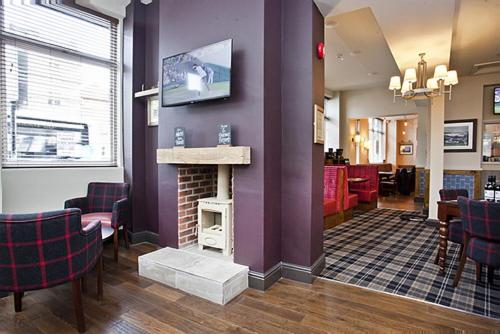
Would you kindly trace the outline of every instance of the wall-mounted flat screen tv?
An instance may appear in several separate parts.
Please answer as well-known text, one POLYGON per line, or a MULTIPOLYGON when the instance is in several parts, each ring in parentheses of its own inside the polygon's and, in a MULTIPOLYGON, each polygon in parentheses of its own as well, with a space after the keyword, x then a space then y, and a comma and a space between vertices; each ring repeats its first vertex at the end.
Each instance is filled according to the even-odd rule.
POLYGON ((232 50, 232 38, 224 41, 209 45, 189 52, 183 53, 163 59, 162 66, 162 106, 165 107, 183 105, 202 101, 229 97, 231 92, 231 72, 232 50))
POLYGON ((494 110, 494 114, 500 114, 500 87, 495 87, 494 90, 494 102, 493 106, 494 110))

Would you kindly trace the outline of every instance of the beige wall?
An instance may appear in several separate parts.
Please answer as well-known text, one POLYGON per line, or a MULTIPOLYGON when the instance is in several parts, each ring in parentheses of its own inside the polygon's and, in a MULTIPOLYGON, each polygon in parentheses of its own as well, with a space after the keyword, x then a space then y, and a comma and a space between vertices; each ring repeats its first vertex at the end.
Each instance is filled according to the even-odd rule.
POLYGON ((123 182, 123 168, 34 168, 28 169, 18 168, 1 170, 1 177, 3 189, 3 213, 28 213, 33 212, 64 209, 64 200, 76 197, 85 196, 88 183, 97 181, 108 182, 123 182))
POLYGON ((414 114, 418 114, 418 128, 417 139, 419 144, 416 151, 416 165, 420 167, 426 166, 427 146, 426 142, 428 114, 428 103, 420 101, 418 106, 413 100, 406 103, 398 98, 394 104, 392 94, 385 86, 360 90, 342 91, 340 94, 340 144, 350 159, 354 161, 355 156, 350 156, 350 149, 346 149, 350 143, 350 132, 349 121, 350 119, 392 116, 414 114))
POLYGON ((477 151, 473 153, 445 153, 444 158, 445 164, 444 169, 467 170, 478 170, 482 168, 481 159, 482 161, 482 125, 483 119, 500 121, 500 116, 493 115, 492 94, 492 88, 484 86, 497 84, 500 85, 500 73, 487 75, 459 77, 459 84, 453 88, 452 101, 446 99, 445 106, 445 120, 478 119, 477 144, 477 151))
POLYGON ((397 130, 396 142, 397 156, 396 162, 397 166, 406 165, 416 165, 416 161, 417 139, 417 131, 418 119, 413 119, 409 120, 406 120, 408 126, 404 126, 405 120, 398 120, 396 124, 397 130), (399 145, 403 143, 407 144, 411 142, 414 146, 414 153, 411 155, 403 155, 399 154, 399 145), (405 134, 402 134, 404 130, 405 134))
MULTIPOLYGON (((369 151, 364 148, 363 144, 363 140, 368 140, 369 134, 369 126, 368 119, 364 118, 363 119, 359 119, 360 123, 360 134, 361 138, 360 149, 360 159, 359 163, 364 164, 369 162, 369 151)), ((357 119, 350 119, 349 122, 349 133, 350 137, 349 142, 349 149, 348 151, 350 159, 350 163, 352 164, 356 163, 356 144, 352 140, 355 134, 356 130, 356 125, 357 119)))
POLYGON ((397 145, 397 122, 393 120, 387 122, 386 133, 386 162, 392 164, 393 170, 397 164, 398 149, 397 145))

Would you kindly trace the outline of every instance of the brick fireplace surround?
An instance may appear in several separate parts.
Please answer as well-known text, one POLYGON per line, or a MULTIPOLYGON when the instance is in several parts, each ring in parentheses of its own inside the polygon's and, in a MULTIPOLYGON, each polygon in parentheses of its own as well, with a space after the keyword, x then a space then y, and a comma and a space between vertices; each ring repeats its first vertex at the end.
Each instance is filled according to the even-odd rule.
POLYGON ((212 197, 216 195, 217 182, 217 166, 198 166, 187 165, 178 167, 178 222, 179 226, 178 230, 179 244, 179 249, 196 243, 197 238, 196 231, 196 227, 198 219, 197 211, 198 199, 203 198, 212 197))
MULTIPOLYGON (((202 198, 215 197, 217 194, 217 165, 183 165, 178 167, 177 173, 178 181, 178 238, 179 248, 184 248, 192 245, 197 242, 197 230, 198 216, 197 212, 198 204, 197 200, 202 198)), ((230 190, 232 190, 232 177, 231 179, 230 190)))

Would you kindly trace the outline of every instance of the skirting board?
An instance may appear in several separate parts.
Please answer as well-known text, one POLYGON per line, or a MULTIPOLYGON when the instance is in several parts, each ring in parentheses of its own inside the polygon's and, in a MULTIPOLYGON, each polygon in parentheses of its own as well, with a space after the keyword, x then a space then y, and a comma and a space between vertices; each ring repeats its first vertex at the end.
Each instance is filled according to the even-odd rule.
POLYGON ((324 253, 309 267, 301 266, 293 264, 282 262, 282 277, 305 283, 312 284, 317 275, 319 275, 325 266, 325 255, 324 253))
POLYGON ((132 244, 136 244, 144 242, 150 242, 148 243, 158 244, 159 240, 159 238, 158 234, 153 232, 147 231, 143 231, 141 232, 131 233, 131 242, 132 244))
POLYGON ((289 263, 281 262, 277 264, 264 273, 260 273, 252 271, 249 272, 249 287, 263 291, 267 289, 281 278, 286 278, 297 281, 310 284, 313 282, 317 275, 319 275, 325 266, 325 254, 322 254, 314 263, 313 265, 309 267, 296 265, 289 263))
POLYGON ((249 280, 249 287, 255 289, 259 290, 264 291, 270 287, 282 277, 282 263, 280 262, 274 266, 264 273, 255 272, 250 270, 248 276, 249 280))

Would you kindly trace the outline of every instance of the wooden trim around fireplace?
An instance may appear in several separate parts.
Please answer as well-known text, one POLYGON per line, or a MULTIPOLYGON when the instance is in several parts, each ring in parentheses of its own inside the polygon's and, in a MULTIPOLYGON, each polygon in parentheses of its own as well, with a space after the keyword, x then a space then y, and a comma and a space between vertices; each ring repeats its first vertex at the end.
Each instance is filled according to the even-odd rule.
POLYGON ((190 164, 194 165, 199 164, 208 165, 212 164, 217 165, 223 164, 238 165, 246 165, 251 163, 251 148, 244 146, 216 146, 218 147, 195 148, 188 148, 176 147, 169 149, 157 149, 157 164, 190 164))

